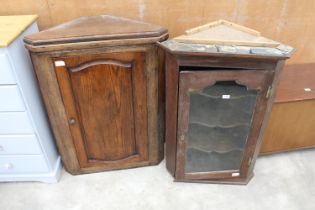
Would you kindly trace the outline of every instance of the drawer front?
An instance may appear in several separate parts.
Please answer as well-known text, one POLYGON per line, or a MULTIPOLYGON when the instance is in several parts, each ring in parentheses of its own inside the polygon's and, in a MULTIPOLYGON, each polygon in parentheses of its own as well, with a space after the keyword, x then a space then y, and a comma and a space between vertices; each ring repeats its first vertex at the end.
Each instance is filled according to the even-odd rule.
POLYGON ((0 111, 25 111, 25 109, 22 97, 19 90, 18 86, 14 85, 9 85, 11 86, 0 86, 0 102, 1 100, 0 107, 0 111))
POLYGON ((45 160, 43 156, 39 155, 33 155, 31 156, 0 156, 0 174, 7 174, 28 173, 36 173, 34 172, 41 173, 46 172, 49 170, 45 160))
POLYGON ((41 154, 41 148, 38 141, 36 136, 31 134, 32 135, 0 135, 0 156, 3 155, 37 155, 41 154))
POLYGON ((8 56, 7 54, 0 54, 0 84, 16 84, 16 81, 13 72, 12 68, 9 61, 8 56))
POLYGON ((0 134, 30 134, 34 133, 34 131, 32 127, 31 122, 26 112, 0 112, 0 134))

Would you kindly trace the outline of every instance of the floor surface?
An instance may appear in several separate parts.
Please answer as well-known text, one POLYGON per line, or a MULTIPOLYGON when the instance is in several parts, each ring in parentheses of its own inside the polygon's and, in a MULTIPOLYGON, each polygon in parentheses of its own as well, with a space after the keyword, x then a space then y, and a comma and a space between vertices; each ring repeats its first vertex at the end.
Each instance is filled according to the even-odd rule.
POLYGON ((165 161, 157 166, 91 174, 87 175, 73 176, 63 171, 59 184, 27 183, 0 183, 0 210, 65 210, 69 209, 80 210, 121 210, 125 209, 132 210, 149 210, 153 209, 164 210, 260 210, 315 210, 315 150, 306 150, 304 151, 287 153, 258 158, 255 170, 255 176, 247 186, 183 183, 175 183, 165 168, 165 161))

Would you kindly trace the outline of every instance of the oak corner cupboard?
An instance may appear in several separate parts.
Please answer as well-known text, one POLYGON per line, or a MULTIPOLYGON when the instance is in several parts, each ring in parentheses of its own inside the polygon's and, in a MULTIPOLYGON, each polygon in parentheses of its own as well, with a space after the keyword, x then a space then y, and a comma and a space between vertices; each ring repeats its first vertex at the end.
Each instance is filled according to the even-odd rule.
POLYGON ((64 166, 71 174, 77 174, 158 164, 163 159, 164 107, 164 91, 163 52, 157 47, 156 42, 165 40, 168 36, 167 30, 162 27, 124 18, 104 15, 104 16, 83 17, 24 38, 26 46, 30 51, 34 67, 51 125, 64 166))
POLYGON ((216 183, 247 184, 253 175, 253 167, 258 154, 263 134, 271 107, 279 75, 285 60, 293 53, 294 49, 261 36, 260 32, 224 20, 221 20, 188 30, 186 34, 161 43, 160 46, 166 50, 166 165, 169 172, 174 176, 176 181, 216 183))

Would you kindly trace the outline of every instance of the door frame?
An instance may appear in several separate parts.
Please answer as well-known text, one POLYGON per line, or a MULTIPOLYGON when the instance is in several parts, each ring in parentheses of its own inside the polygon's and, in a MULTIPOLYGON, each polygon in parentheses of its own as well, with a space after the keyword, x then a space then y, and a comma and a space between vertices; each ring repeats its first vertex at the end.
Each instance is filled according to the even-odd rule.
POLYGON ((176 167, 175 178, 178 180, 207 180, 211 179, 215 180, 222 179, 246 179, 249 173, 250 164, 253 156, 267 107, 268 98, 267 93, 272 84, 275 72, 272 70, 237 70, 233 69, 229 70, 228 69, 222 70, 211 69, 211 71, 181 71, 179 75, 178 102, 178 119, 177 140, 176 167), (247 139, 242 161, 241 163, 240 170, 235 171, 233 170, 210 172, 185 173, 187 135, 189 118, 189 107, 190 105, 189 92, 197 92, 210 85, 214 85, 218 81, 235 81, 237 84, 246 86, 250 90, 256 90, 257 92, 256 103, 253 115, 250 131, 247 139))

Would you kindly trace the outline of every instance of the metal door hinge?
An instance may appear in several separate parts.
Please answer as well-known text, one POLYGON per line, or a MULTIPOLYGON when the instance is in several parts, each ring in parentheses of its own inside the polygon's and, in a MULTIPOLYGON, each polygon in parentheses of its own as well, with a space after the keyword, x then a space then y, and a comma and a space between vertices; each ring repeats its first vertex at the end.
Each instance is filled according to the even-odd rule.
POLYGON ((249 157, 248 162, 248 166, 250 166, 252 161, 252 157, 249 157))
POLYGON ((270 98, 272 91, 272 86, 269 86, 267 91, 266 96, 267 99, 270 98))

